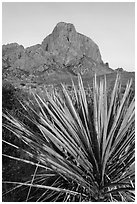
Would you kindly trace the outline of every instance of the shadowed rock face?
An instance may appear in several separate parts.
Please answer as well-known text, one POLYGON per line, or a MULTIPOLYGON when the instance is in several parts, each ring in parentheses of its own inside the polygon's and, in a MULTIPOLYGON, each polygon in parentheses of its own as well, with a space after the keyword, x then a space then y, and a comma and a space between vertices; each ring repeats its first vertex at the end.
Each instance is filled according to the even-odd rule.
POLYGON ((13 70, 18 69, 27 71, 31 73, 42 72, 50 71, 65 70, 75 74, 79 73, 84 74, 90 72, 102 74, 113 72, 107 65, 103 63, 99 49, 97 45, 89 38, 77 32, 73 24, 61 22, 56 25, 51 34, 46 37, 41 44, 35 45, 24 49, 24 47, 16 43, 12 43, 7 45, 3 45, 2 51, 4 56, 2 57, 3 63, 3 68, 13 70))

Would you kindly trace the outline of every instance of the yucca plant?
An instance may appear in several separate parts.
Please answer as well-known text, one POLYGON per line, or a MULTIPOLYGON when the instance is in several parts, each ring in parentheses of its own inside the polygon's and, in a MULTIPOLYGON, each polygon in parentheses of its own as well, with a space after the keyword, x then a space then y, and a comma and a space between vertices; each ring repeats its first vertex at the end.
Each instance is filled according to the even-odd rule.
MULTIPOLYGON (((128 82, 124 93, 121 95, 121 88, 120 77, 118 74, 111 96, 107 96, 107 85, 105 77, 97 83, 96 75, 93 84, 93 103, 88 103, 85 92, 82 80, 79 74, 78 79, 78 90, 72 82, 75 95, 75 105, 72 100, 63 84, 62 87, 62 96, 56 92, 50 94, 45 91, 45 98, 33 93, 34 100, 23 105, 28 114, 27 118, 37 127, 37 131, 31 128, 8 113, 3 115, 8 121, 3 125, 15 134, 18 138, 22 140, 28 148, 23 150, 25 154, 28 154, 32 159, 23 159, 8 155, 3 155, 9 158, 30 164, 35 166, 35 170, 30 180, 24 182, 14 181, 4 181, 4 183, 14 184, 13 188, 9 189, 7 193, 20 188, 27 190, 25 201, 34 201, 38 202, 53 201, 72 201, 76 202, 87 201, 97 202, 101 201, 105 202, 122 201, 134 201, 135 179, 134 157, 135 141, 135 123, 135 99, 131 97, 131 89, 132 81, 128 82)), ((10 143, 7 143, 17 149, 18 147, 10 143)))

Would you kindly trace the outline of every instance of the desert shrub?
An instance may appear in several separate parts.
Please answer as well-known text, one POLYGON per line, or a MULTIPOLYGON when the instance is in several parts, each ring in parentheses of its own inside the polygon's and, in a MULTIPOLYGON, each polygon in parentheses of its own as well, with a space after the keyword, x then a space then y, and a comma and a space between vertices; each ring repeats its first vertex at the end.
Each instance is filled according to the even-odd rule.
MULTIPOLYGON (((36 126, 29 120, 28 119, 28 114, 25 109, 25 101, 29 100, 30 95, 26 92, 23 91, 18 88, 16 88, 10 83, 6 81, 3 82, 2 91, 2 109, 3 113, 9 113, 20 121, 21 121, 29 128, 36 131, 38 130, 36 126)), ((25 153, 22 149, 29 149, 28 145, 24 144, 21 139, 15 136, 15 134, 8 129, 4 127, 2 127, 2 138, 4 142, 2 144, 2 151, 3 155, 6 155, 10 153, 11 156, 17 157, 22 159, 23 158, 27 159, 32 161, 33 160, 29 155, 25 153), (15 145, 19 147, 17 149, 13 146, 15 145), (9 145, 9 143, 12 143, 13 145, 9 145)), ((2 175, 4 180, 8 180, 8 179, 12 178, 13 181, 16 177, 16 179, 20 179, 20 181, 24 181, 24 179, 31 175, 31 174, 34 170, 34 166, 22 163, 20 161, 11 159, 6 157, 2 157, 2 175)), ((26 191, 23 191, 21 198, 18 197, 18 193, 16 190, 15 192, 8 193, 10 194, 4 196, 4 200, 2 201, 12 201, 12 202, 16 201, 20 201, 23 197, 26 191)), ((4 184, 2 189, 8 191, 10 185, 4 184)), ((3 116, 2 119, 3 124, 7 123, 7 119, 3 116)))
POLYGON ((78 80, 79 89, 77 91, 74 85, 73 87, 75 95, 77 108, 76 109, 64 85, 62 86, 63 98, 56 91, 51 94, 46 93, 46 99, 35 93, 33 94, 35 101, 30 101, 25 108, 28 113, 29 120, 38 127, 39 132, 36 132, 21 121, 9 114, 2 114, 9 121, 2 125, 11 131, 27 145, 30 149, 23 149, 30 157, 35 158, 36 162, 31 162, 26 159, 22 159, 8 155, 3 155, 9 158, 35 166, 34 172, 30 178, 24 182, 10 179, 2 183, 13 186, 7 193, 18 190, 24 188, 28 190, 24 197, 24 201, 46 202, 53 201, 73 201, 77 202, 86 201, 97 202, 101 201, 105 202, 122 201, 134 201, 135 180, 134 157, 135 140, 134 136, 135 123, 134 125, 135 115, 135 99, 131 99, 131 95, 130 91, 131 85, 131 81, 127 83, 124 94, 121 97, 121 83, 118 75, 109 100, 107 94, 106 79, 102 80, 98 84, 95 76, 93 87, 93 104, 88 105, 81 77, 79 75, 78 80))
MULTIPOLYGON (((7 82, 4 81, 2 85, 2 108, 3 112, 7 112, 7 111, 11 113, 11 114, 16 112, 14 111, 19 108, 19 105, 16 96, 16 90, 15 88, 11 83, 7 82)), ((19 139, 12 133, 7 129, 3 127, 2 130, 2 135, 3 139, 10 142, 17 143, 17 144, 19 143, 19 139)), ((3 148, 2 148, 4 153, 6 153, 10 151, 11 151, 11 149, 13 150, 9 145, 3 144, 3 148)), ((2 118, 4 124, 6 121, 6 119, 4 118, 2 118)), ((17 151, 15 150, 14 150, 13 154, 17 151)))
POLYGON ((14 86, 8 82, 3 82, 2 87, 2 104, 3 110, 6 109, 10 110, 12 109, 14 104, 15 104, 15 92, 16 90, 14 86))
MULTIPOLYGON (((25 92, 22 90, 18 88, 15 88, 11 83, 7 82, 3 82, 2 91, 2 109, 3 113, 8 113, 10 114, 20 121, 22 121, 24 124, 25 125, 32 130, 37 131, 38 131, 38 129, 28 118, 28 113, 25 109, 25 101, 29 100, 30 96, 29 93, 25 92)), ((23 143, 21 139, 17 137, 8 129, 4 127, 2 129, 2 136, 3 140, 4 140, 20 147, 21 148, 26 148, 25 144, 23 143)), ((21 156, 22 152, 21 149, 16 149, 6 143, 3 143, 2 146, 2 152, 5 154, 9 154, 7 153, 11 152, 12 156, 21 156)), ((10 161, 6 158, 3 158, 3 165, 7 165, 9 162, 10 161)), ((6 124, 7 120, 5 117, 2 117, 2 122, 6 124)))

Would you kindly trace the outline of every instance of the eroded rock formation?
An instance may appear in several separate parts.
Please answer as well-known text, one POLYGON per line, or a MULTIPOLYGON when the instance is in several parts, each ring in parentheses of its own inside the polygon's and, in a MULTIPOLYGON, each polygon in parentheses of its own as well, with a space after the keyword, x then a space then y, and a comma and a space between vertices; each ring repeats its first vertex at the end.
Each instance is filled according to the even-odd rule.
POLYGON ((112 72, 112 71, 107 64, 103 63, 99 49, 96 43, 91 40, 90 38, 83 35, 77 32, 73 24, 63 22, 59 22, 56 26, 51 34, 46 37, 41 44, 34 45, 25 49, 22 45, 18 45, 17 43, 12 43, 7 45, 3 45, 2 51, 2 55, 3 69, 17 70, 24 70, 29 72, 30 74, 40 72, 47 72, 49 73, 53 71, 64 70, 73 74, 77 74, 79 72, 83 74, 90 72, 102 74, 112 72))

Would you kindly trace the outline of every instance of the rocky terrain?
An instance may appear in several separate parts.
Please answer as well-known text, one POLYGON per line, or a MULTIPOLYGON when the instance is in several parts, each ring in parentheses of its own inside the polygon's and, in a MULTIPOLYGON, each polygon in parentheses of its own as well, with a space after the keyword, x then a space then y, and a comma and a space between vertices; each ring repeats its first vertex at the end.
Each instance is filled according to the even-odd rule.
POLYGON ((77 32, 73 24, 61 22, 56 25, 51 34, 46 37, 41 44, 39 44, 26 48, 16 43, 7 44, 2 46, 2 61, 3 75, 3 79, 6 79, 14 81, 18 81, 26 83, 30 82, 35 81, 39 78, 50 77, 54 76, 56 74, 70 74, 75 77, 79 71, 82 75, 89 74, 93 75, 94 73, 101 74, 108 73, 112 73, 113 71, 109 66, 109 64, 103 62, 99 49, 96 43, 89 38, 77 32))
POLYGON ((114 70, 110 68, 108 62, 103 62, 99 48, 97 44, 91 39, 77 32, 73 24, 61 22, 56 25, 51 34, 46 37, 41 43, 30 47, 24 48, 23 46, 16 43, 12 43, 2 46, 2 66, 3 82, 7 81, 14 85, 15 87, 23 89, 35 88, 40 87, 44 85, 56 85, 62 82, 69 83, 71 78, 75 81, 77 80, 77 74, 80 73, 83 75, 83 79, 87 82, 89 82, 96 72, 97 75, 114 74, 114 80, 115 78, 115 73, 120 72, 123 76, 127 75, 126 78, 131 78, 130 75, 134 76, 134 73, 130 73, 126 72, 121 68, 114 70))

